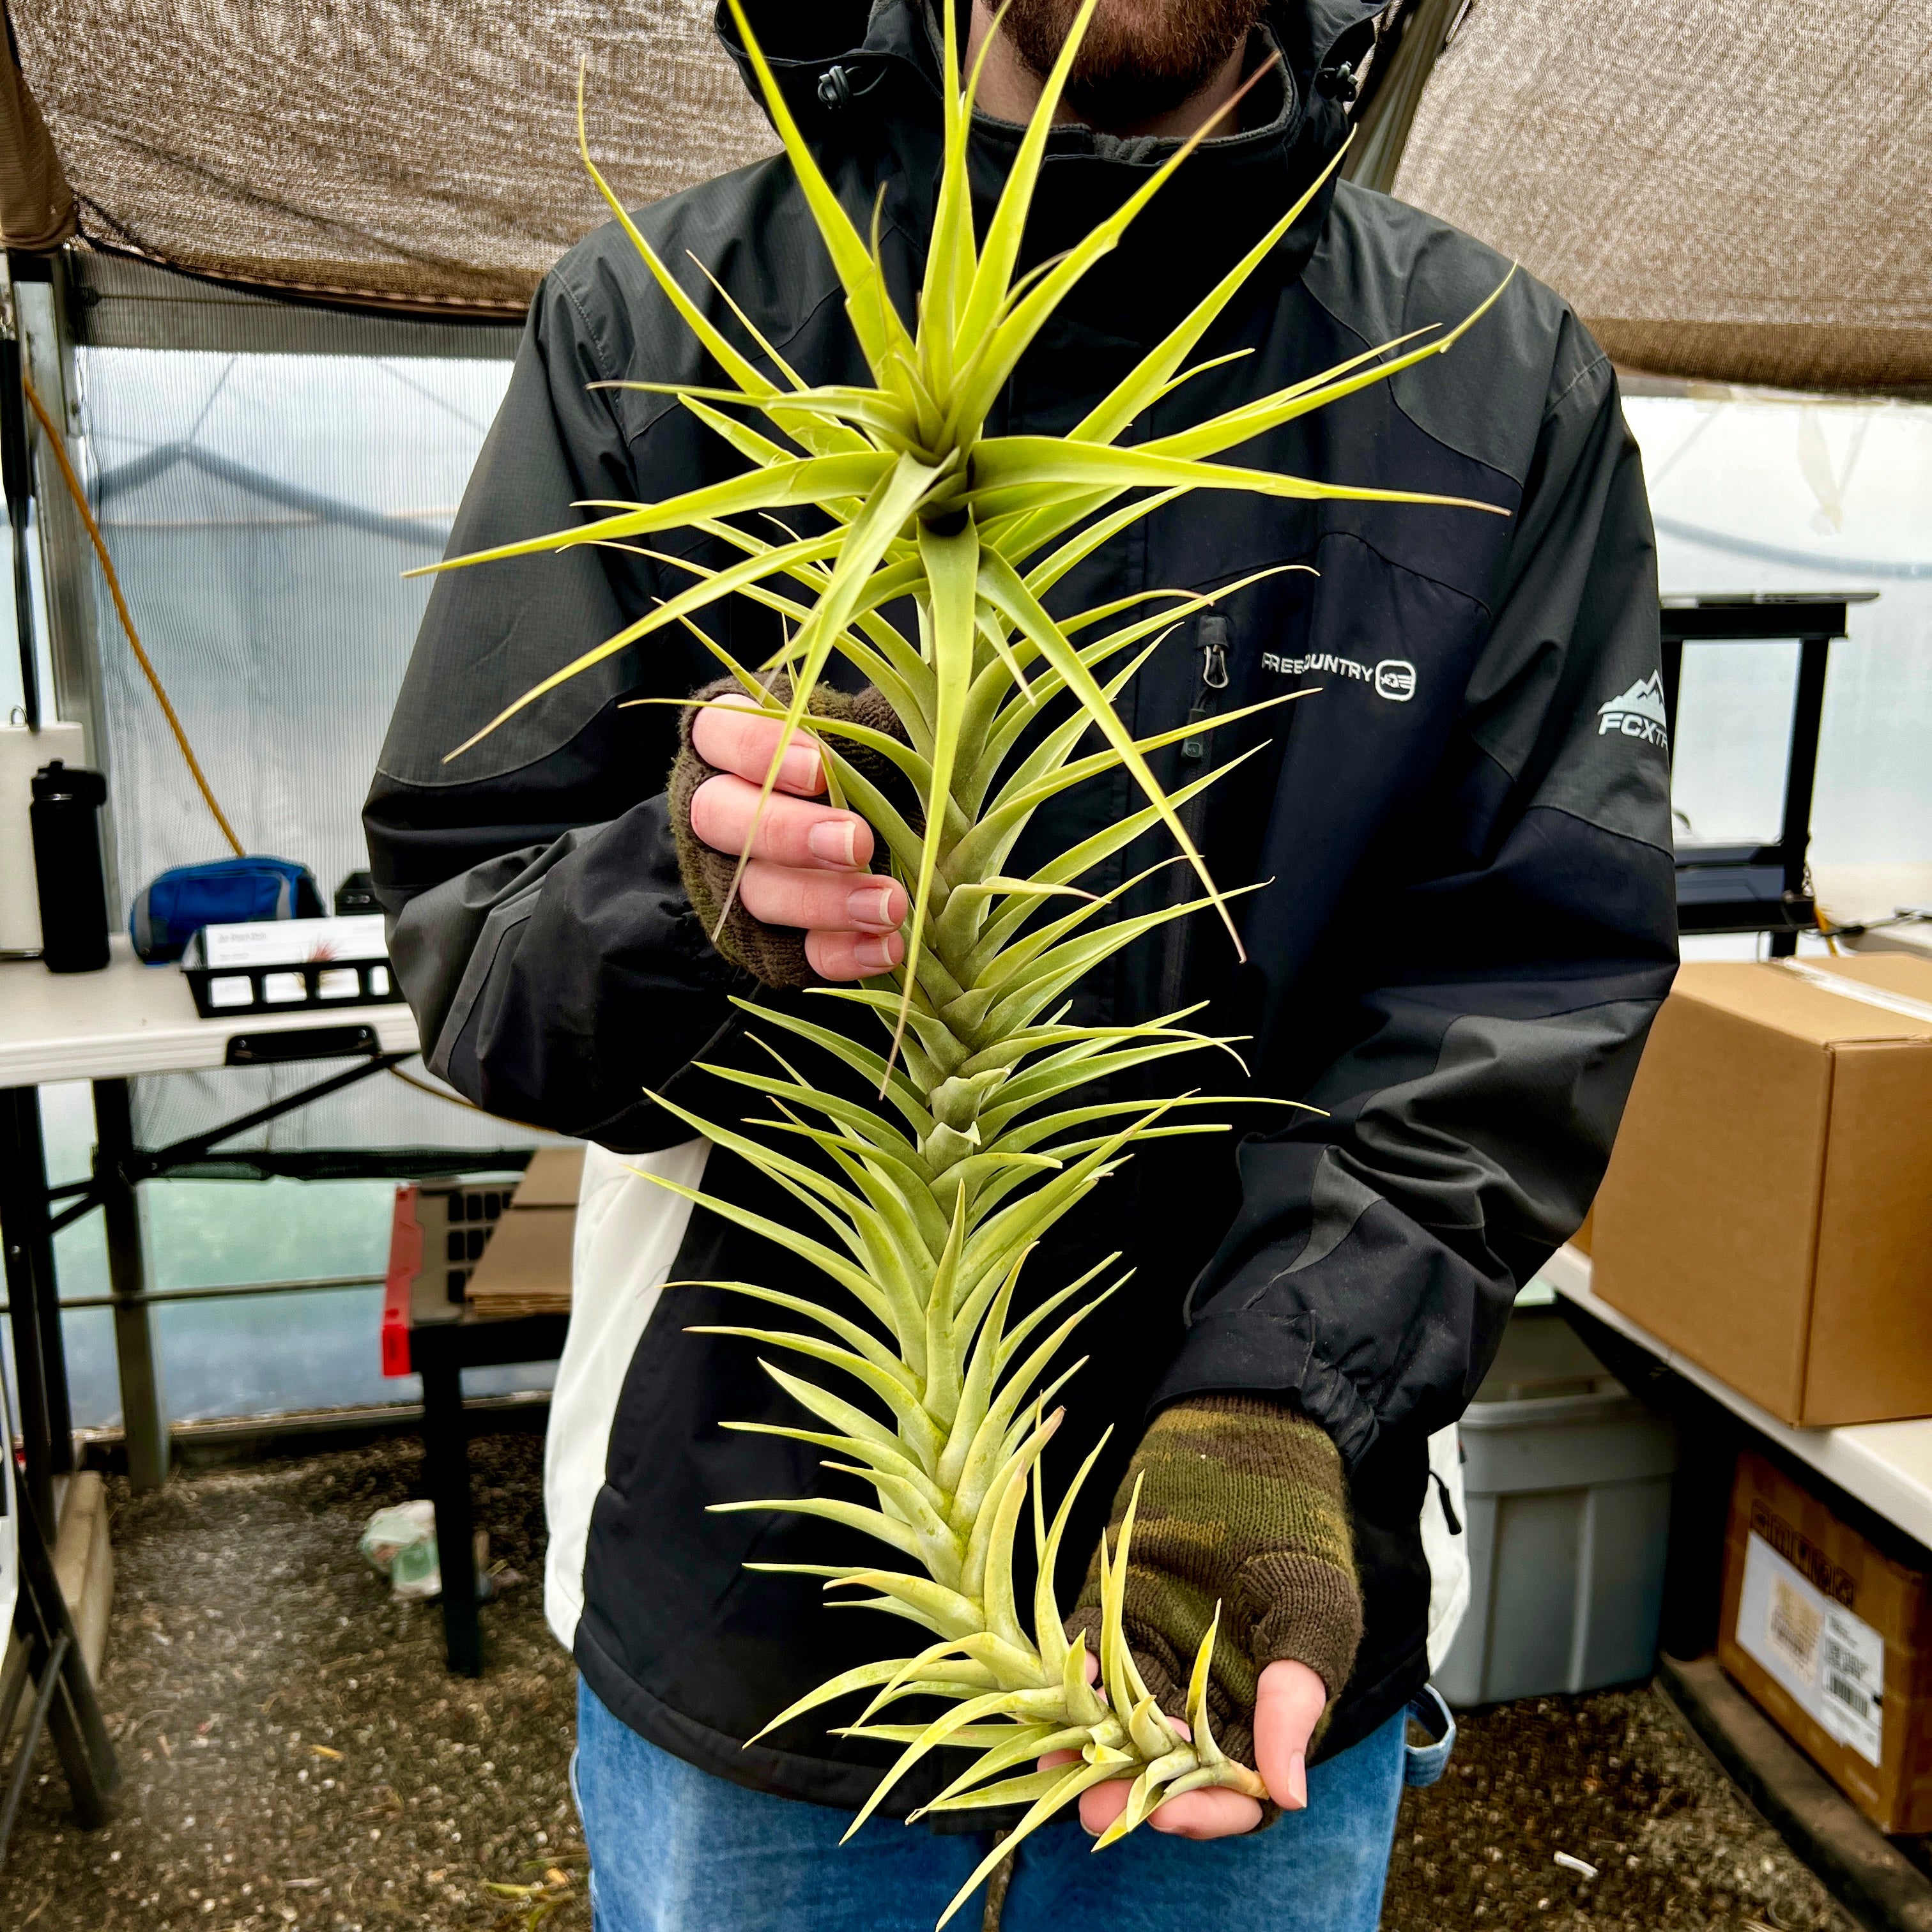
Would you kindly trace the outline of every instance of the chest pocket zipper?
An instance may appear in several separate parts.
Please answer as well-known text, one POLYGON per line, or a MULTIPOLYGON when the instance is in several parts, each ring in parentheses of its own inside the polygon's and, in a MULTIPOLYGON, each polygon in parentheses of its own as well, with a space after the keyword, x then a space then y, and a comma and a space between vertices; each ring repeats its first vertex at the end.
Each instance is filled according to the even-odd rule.
MULTIPOLYGON (((1190 728, 1204 724, 1215 716, 1230 682, 1228 664, 1231 623, 1225 615, 1210 612, 1200 618, 1198 632, 1201 664, 1198 685, 1186 721, 1190 728)), ((1186 974, 1196 915, 1174 922, 1166 928, 1161 982, 1161 1010, 1170 1012, 1184 1003, 1186 974)), ((1212 764, 1212 740, 1206 730, 1192 730, 1180 745, 1177 788, 1184 788, 1203 776, 1212 764)), ((1180 822, 1198 848, 1208 794, 1203 792, 1180 808, 1180 822)), ((1176 904, 1197 895, 1198 882, 1191 868, 1177 863, 1169 904, 1176 904)))
MULTIPOLYGON (((1198 628, 1202 660, 1199 687, 1187 722, 1192 727, 1212 716, 1219 701, 1219 694, 1228 688, 1228 620, 1224 616, 1212 613, 1202 617, 1198 628)), ((1202 765, 1208 759, 1209 740, 1204 733, 1184 739, 1180 751, 1184 764, 1202 765)), ((1193 812, 1198 801, 1192 801, 1184 810, 1184 823, 1187 813, 1193 812)), ((1182 782, 1189 782, 1198 772, 1185 772, 1182 782)))

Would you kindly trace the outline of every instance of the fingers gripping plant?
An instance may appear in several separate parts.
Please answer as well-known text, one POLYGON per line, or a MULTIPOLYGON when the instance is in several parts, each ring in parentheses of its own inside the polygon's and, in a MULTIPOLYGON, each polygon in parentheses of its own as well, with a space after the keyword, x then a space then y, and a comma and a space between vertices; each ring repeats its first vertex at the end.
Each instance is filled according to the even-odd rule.
POLYGON ((822 1303, 748 1282, 711 1283, 782 1310, 805 1329, 720 1328, 834 1372, 838 1385, 764 1364, 818 1427, 736 1424, 825 1450, 826 1468, 870 1490, 868 1503, 821 1496, 724 1503, 722 1510, 795 1512, 866 1532, 891 1552, 877 1568, 758 1565, 815 1575, 920 1628, 929 1642, 836 1677, 773 1718, 769 1730, 854 1692, 872 1694, 845 1734, 904 1746, 854 1830, 913 1765, 942 1744, 974 1754, 928 1810, 1024 1804, 1024 1817, 948 1907, 949 1918, 1000 1856, 1060 1808, 1102 1780, 1132 1778, 1130 1804, 1102 1845, 1135 1828, 1164 1797, 1210 1784, 1264 1796, 1257 1775, 1217 1748, 1205 1703, 1214 1628, 1201 1639, 1182 1729, 1155 1706, 1130 1655, 1121 1614, 1133 1510, 1101 1557, 1102 1628, 1094 1684, 1082 1637, 1070 1644, 1052 1583, 1058 1550, 1096 1444, 1049 1516, 1040 1460, 1060 1418, 1041 1378, 1061 1343, 1112 1289, 1090 1292, 1118 1256, 1017 1314, 1018 1276, 1040 1235, 1148 1138, 1220 1130, 1184 1115, 1209 1096, 1079 1105, 1076 1090, 1100 1078, 1226 1042, 1186 1028, 1190 1010, 1111 1028, 1067 1024, 1064 997, 1081 977, 1154 928, 1210 905, 1234 927, 1178 809, 1228 768, 1167 795, 1146 760, 1194 726, 1134 740, 1113 701, 1163 638, 1212 597, 1168 592, 1054 618, 1042 600, 1076 564, 1141 517, 1196 489, 1442 504, 1460 500, 1348 487, 1214 462, 1214 457, 1447 348, 1474 319, 1416 346, 1412 336, 1154 442, 1119 443, 1135 416, 1188 380, 1185 358, 1317 192, 1306 194, 1066 436, 982 434, 1001 388, 1058 304, 1187 158, 1199 134, 1066 256, 1016 276, 1022 231, 1064 84, 1097 0, 1088 0, 1044 90, 983 238, 976 233, 966 169, 972 86, 962 87, 946 0, 944 160, 914 328, 888 295, 877 235, 862 236, 822 175, 734 0, 764 98, 841 282, 872 386, 813 386, 793 370, 720 286, 717 292, 764 359, 755 364, 692 299, 632 222, 584 150, 584 162, 660 287, 730 386, 667 388, 747 462, 742 476, 659 503, 589 506, 609 513, 574 528, 438 567, 589 544, 629 546, 697 580, 520 698, 485 730, 594 664, 731 596, 749 596, 787 620, 788 639, 770 664, 747 667, 704 638, 753 701, 819 740, 836 799, 868 818, 911 895, 905 956, 890 990, 826 986, 818 996, 874 1013, 885 1051, 784 1010, 750 1007, 761 1024, 832 1055, 876 1088, 876 1107, 822 1090, 767 1042, 776 1072, 706 1070, 760 1094, 770 1111, 734 1127, 658 1102, 782 1188, 826 1238, 650 1176, 811 1262, 842 1295, 822 1303), (1069 787, 1124 766, 1147 798, 1144 807, 1022 878, 1004 869, 1033 814, 1069 787), (1078 880, 1157 824, 1166 826, 1202 885, 1193 902, 1131 918, 1078 880), (896 712, 904 738, 808 712, 809 695, 836 656, 872 682, 896 712), (740 560, 716 570, 656 552, 640 539, 681 526, 709 533, 740 560), (760 536, 730 520, 812 506, 830 525, 821 535, 760 536), (847 752, 893 766, 921 802, 909 818, 847 752), (1036 1563, 1031 1605, 1016 1598, 1015 1544, 1030 1519, 1036 1563), (885 1722, 891 1707, 915 1696, 947 1707, 930 1723, 885 1722), (1064 693, 1066 721, 1022 735, 1064 693), (909 600, 918 620, 909 638, 885 614, 909 600))

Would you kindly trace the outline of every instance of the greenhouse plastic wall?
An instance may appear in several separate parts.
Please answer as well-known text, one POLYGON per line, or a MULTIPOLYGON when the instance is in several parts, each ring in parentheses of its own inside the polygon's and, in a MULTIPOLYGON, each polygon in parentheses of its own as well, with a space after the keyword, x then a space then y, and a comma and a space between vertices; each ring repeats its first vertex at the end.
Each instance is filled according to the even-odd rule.
MULTIPOLYGON (((1664 593, 1877 590, 1878 601, 1852 610, 1850 639, 1832 647, 1814 803, 1812 862, 1820 867, 1932 863, 1932 764, 1924 752, 1932 710, 1932 407, 1900 401, 1820 402, 1724 392, 1709 398, 1631 396, 1625 410, 1642 448, 1658 532, 1664 593)), ((1679 831, 1712 843, 1776 835, 1797 646, 1692 646, 1685 653, 1672 778, 1679 831)))
MULTIPOLYGON (((75 449, 143 636, 220 798, 249 847, 308 862, 327 895, 345 874, 364 865, 358 812, 428 590, 400 573, 436 556, 509 371, 505 360, 86 349, 76 352, 82 433, 75 449)), ((413 1400, 416 1382, 382 1378, 377 1348, 380 1286, 161 1303, 154 1313, 170 1420, 413 1400)), ((154 1181, 142 1189, 151 1289, 165 1294, 236 1283, 382 1276, 394 1188, 387 1181, 194 1180, 154 1181)), ((100 649, 122 898, 166 866, 224 854, 103 598, 100 649)), ((530 1145, 530 1133, 380 1077, 224 1148, 501 1148, 530 1145)), ((302 1066, 144 1079, 136 1085, 136 1131, 148 1145, 195 1133, 338 1069, 302 1066)), ((78 1308, 64 1322, 75 1422, 109 1427, 120 1420, 110 1315, 78 1308)), ((86 1087, 44 1089, 41 1108, 54 1185, 87 1174, 94 1129, 86 1087)), ((62 1298, 88 1300, 107 1292, 105 1248, 98 1215, 62 1232, 56 1246, 62 1298)), ((474 1372, 466 1381, 472 1394, 548 1387, 549 1364, 474 1372)))
MULTIPOLYGON (((357 812, 426 593, 400 572, 436 555, 508 374, 502 361, 85 348, 79 352, 87 472, 146 640, 223 798, 252 847, 310 862, 327 891, 362 860, 357 812)), ((1922 754, 1932 710, 1932 408, 1898 402, 1816 402, 1731 393, 1631 396, 1626 407, 1651 479, 1665 592, 1878 590, 1832 656, 1814 817, 1816 863, 1880 866, 1932 860, 1932 764, 1922 754)), ((176 1420, 406 1398, 413 1385, 382 1382, 376 1358, 379 1288, 164 1304, 156 1312, 169 1412, 176 1420)), ((392 1192, 388 1183, 171 1181, 145 1188, 153 1287, 382 1274, 392 1192)), ((1680 833, 1712 841, 1772 836, 1777 826, 1796 647, 1693 647, 1685 656, 1675 772, 1680 833)), ((117 634, 100 637, 124 886, 220 849, 117 634)), ((274 1146, 509 1146, 520 1138, 497 1124, 378 1079, 268 1130, 274 1146)), ((182 1076, 140 1083, 136 1123, 149 1142, 196 1131, 310 1076, 302 1069, 182 1076)), ((112 1340, 106 1312, 76 1310, 66 1324, 76 1422, 104 1426, 117 1419, 112 1340)), ((46 1090, 43 1105, 56 1181, 84 1172, 92 1128, 84 1088, 46 1090)), ((62 1294, 71 1300, 106 1292, 98 1226, 84 1221, 59 1238, 62 1294)), ((535 1366, 471 1378, 472 1390, 543 1386, 550 1372, 535 1366)), ((1686 944, 1750 955, 1750 938, 1686 944)))
MULTIPOLYGON (((429 587, 402 572, 440 557, 464 484, 508 376, 506 361, 83 347, 76 352, 88 488, 147 646, 222 803, 249 849, 308 863, 327 896, 347 873, 368 865, 358 814, 429 587)), ((166 867, 225 856, 225 848, 104 599, 98 636, 122 904, 166 867)), ((388 1080, 373 1080, 286 1117, 226 1148, 527 1145, 530 1136, 388 1080)), ((144 1145, 165 1144, 313 1082, 319 1070, 299 1065, 140 1081, 134 1090, 135 1132, 144 1145)))

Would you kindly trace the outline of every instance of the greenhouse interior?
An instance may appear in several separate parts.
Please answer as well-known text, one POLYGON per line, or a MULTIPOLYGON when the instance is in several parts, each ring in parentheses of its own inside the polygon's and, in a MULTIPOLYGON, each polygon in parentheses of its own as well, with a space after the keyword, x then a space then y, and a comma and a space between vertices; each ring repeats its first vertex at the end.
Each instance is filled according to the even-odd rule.
POLYGON ((698 1932, 934 1926, 1927 1932, 1932 1910, 1932 4, 1630 0, 550 0, 9 1, 0 86, 0 424, 14 595, 0 597, 0 1928, 698 1932))

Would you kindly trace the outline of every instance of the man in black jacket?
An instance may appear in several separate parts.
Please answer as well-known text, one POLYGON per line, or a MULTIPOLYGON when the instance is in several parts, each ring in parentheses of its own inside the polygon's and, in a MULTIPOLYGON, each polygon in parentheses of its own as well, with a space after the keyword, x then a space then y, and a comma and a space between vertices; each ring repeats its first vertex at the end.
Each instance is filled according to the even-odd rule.
MULTIPOLYGON (((1128 950, 1078 990, 1076 1018, 1101 1024, 1208 1002, 1214 1032, 1247 1034, 1253 1090, 1321 1108, 1244 1138, 1159 1142, 1051 1236, 1040 1278, 1063 1280, 1120 1248, 1137 1272, 1093 1333, 1071 1402, 1083 1438, 1118 1426, 1068 1545, 1078 1578, 1109 1492, 1133 1468, 1162 1484, 1179 1534, 1144 1554, 1127 1615, 1156 1690, 1190 1648, 1188 1603, 1236 1603, 1243 1656, 1216 1680, 1216 1709, 1291 1818, 1262 1833, 1252 1801, 1192 1793, 1101 1861, 1069 1861, 1066 1831, 1029 1840, 1007 1907, 1010 1928, 1092 1900, 1126 1923, 1250 1925, 1289 1888, 1308 1926, 1372 1926, 1402 1764, 1402 1712, 1425 1680, 1424 1445, 1474 1393, 1517 1288, 1582 1217, 1676 950, 1663 749, 1605 726, 1658 668, 1654 554, 1639 465, 1606 360, 1558 298, 1522 276, 1454 352, 1254 442, 1238 460, 1334 480, 1483 500, 1510 514, 1236 497, 1175 502, 1097 551, 1061 588, 1071 609, 1163 586, 1213 588, 1287 562, 1169 640, 1120 700, 1136 736, 1200 721, 1156 768, 1171 788, 1256 751, 1199 802, 1192 832, 1222 886, 1272 882, 1241 904, 1246 964, 1198 921, 1128 950), (1318 695, 1209 734, 1214 714, 1306 686, 1318 695)), ((776 1003, 755 923, 713 944, 691 899, 705 846, 734 850, 761 750, 726 709, 706 707, 679 754, 675 712, 626 700, 690 695, 712 674, 702 649, 666 634, 565 685, 452 764, 441 760, 509 700, 688 580, 633 554, 579 549, 439 580, 366 811, 376 874, 431 1066, 485 1107, 589 1139, 574 1318, 551 1426, 548 1610, 584 1673, 580 1792, 608 1924, 928 1922, 976 1856, 972 1840, 873 1829, 832 1860, 833 1818, 769 1794, 854 1807, 883 1760, 808 1719, 746 1747, 774 1711, 876 1646, 800 1577, 746 1573, 745 1562, 837 1561, 824 1525, 704 1512, 710 1502, 812 1490, 811 1454, 777 1437, 720 1434, 722 1419, 793 1419, 743 1344, 685 1327, 731 1316, 709 1289, 657 1299, 666 1279, 744 1279, 813 1292, 809 1274, 781 1250, 632 1178, 635 1166, 784 1218, 788 1203, 644 1097, 703 1088, 693 1062, 746 1053, 734 994, 776 1003)), ((1341 75, 1368 44, 1361 0, 1106 0, 1052 143, 1027 237, 1027 260, 1059 253, 1274 55, 1280 58, 1048 326, 1008 386, 989 430, 1067 428, 1322 171, 1347 130, 1341 75)), ((592 383, 711 380, 704 357, 619 234, 604 230, 552 271, 458 524, 453 554, 560 528, 583 500, 656 500, 732 473, 731 453, 664 398, 592 383)), ((1202 346, 1249 352, 1150 408, 1136 441, 1473 309, 1508 265, 1411 208, 1324 187, 1202 346)), ((880 226, 888 274, 909 314, 938 167, 939 54, 926 0, 773 4, 752 18, 841 200, 880 226)), ((701 262, 782 356, 816 381, 862 379, 830 267, 782 159, 679 196, 638 218, 663 260, 701 262)), ((791 930, 825 977, 860 976, 891 962, 904 895, 862 879, 866 828, 811 801, 818 778, 804 751, 747 887, 747 917, 791 930)), ((976 196, 990 200, 1070 17, 1069 0, 1017 0, 991 50, 974 136, 976 196)), ((1133 809, 1122 775, 1066 794, 1028 836, 1060 850, 1133 809)), ((758 662, 776 641, 756 610, 717 619, 740 662, 758 662)), ((1150 838, 1088 881, 1111 886, 1164 856, 1150 838)), ((664 544, 699 563, 723 560, 694 531, 664 544)), ((686 284, 729 332, 730 310, 694 271, 686 284)))

